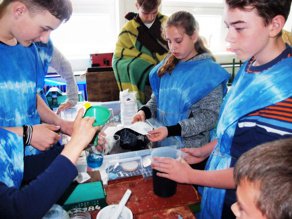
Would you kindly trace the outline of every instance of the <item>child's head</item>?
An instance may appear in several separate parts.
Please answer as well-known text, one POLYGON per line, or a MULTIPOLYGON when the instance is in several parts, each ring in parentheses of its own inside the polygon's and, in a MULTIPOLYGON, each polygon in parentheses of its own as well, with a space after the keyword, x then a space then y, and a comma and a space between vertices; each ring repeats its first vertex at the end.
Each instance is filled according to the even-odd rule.
POLYGON ((290 12, 291 0, 225 0, 226 3, 229 8, 232 9, 250 10, 251 8, 256 9, 257 12, 259 16, 263 18, 266 25, 268 25, 276 15, 282 15, 286 21, 290 12))
POLYGON ((47 42, 51 31, 57 28, 63 21, 67 21, 70 17, 72 13, 72 5, 70 0, 50 0, 52 1, 44 0, 3 0, 0 6, 0 20, 5 16, 7 17, 5 19, 9 21, 9 28, 10 28, 7 32, 11 33, 11 38, 15 38, 17 41, 25 46, 27 46, 36 41, 41 41, 45 43, 47 42))
POLYGON ((210 52, 205 46, 202 40, 199 35, 199 25, 192 14, 188 12, 184 11, 178 11, 171 15, 168 19, 164 28, 164 36, 168 43, 169 48, 172 55, 167 61, 165 66, 160 69, 158 75, 161 76, 165 73, 165 71, 171 72, 178 60, 186 61, 194 57, 195 55, 204 53, 205 52, 210 52))
POLYGON ((158 13, 158 9, 161 3, 161 0, 137 0, 136 5, 139 15, 140 19, 144 22, 143 23, 149 24, 147 23, 152 23, 155 19, 158 13))
POLYGON ((234 177, 237 188, 237 202, 232 207, 232 209, 237 218, 246 219, 250 219, 254 218, 261 219, 281 219, 292 218, 292 142, 292 138, 266 143, 258 146, 245 153, 241 156, 236 164, 234 171, 234 177))
POLYGON ((271 61, 269 60, 264 60, 264 56, 267 56, 268 51, 266 49, 274 50, 275 48, 271 47, 272 44, 278 44, 281 48, 285 45, 281 40, 281 32, 284 25, 290 12, 291 0, 225 0, 226 4, 225 13, 225 22, 228 29, 228 33, 226 39, 229 44, 230 42, 230 50, 236 53, 240 59, 245 60, 253 56, 258 60, 259 64, 266 64, 259 62, 271 61))

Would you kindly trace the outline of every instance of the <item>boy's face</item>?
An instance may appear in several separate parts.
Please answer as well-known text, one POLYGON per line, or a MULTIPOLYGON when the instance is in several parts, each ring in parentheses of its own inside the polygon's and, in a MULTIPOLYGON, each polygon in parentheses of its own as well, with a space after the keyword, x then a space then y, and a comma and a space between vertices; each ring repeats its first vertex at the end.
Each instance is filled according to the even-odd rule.
POLYGON ((143 23, 148 24, 152 23, 155 20, 158 13, 158 8, 155 9, 149 12, 144 10, 141 6, 140 7, 138 3, 137 4, 136 6, 138 11, 139 16, 143 23))
POLYGON ((12 33, 13 37, 15 37, 18 42, 24 46, 29 46, 31 43, 36 42, 40 42, 47 43, 50 35, 51 31, 57 28, 61 23, 62 22, 47 11, 43 11, 32 15, 27 9, 19 18, 15 23, 16 24, 12 29, 12 33))
POLYGON ((257 208, 255 203, 259 196, 259 189, 257 185, 246 180, 242 180, 244 181, 241 181, 240 185, 238 185, 236 193, 237 193, 237 202, 233 204, 231 208, 233 212, 237 219, 267 219, 267 217, 257 208))
POLYGON ((226 40, 230 45, 230 50, 235 53, 238 58, 242 60, 246 60, 253 56, 256 56, 256 58, 261 58, 268 53, 264 51, 267 51, 268 47, 267 45, 270 39, 269 34, 269 30, 268 26, 265 26, 262 18, 258 16, 255 9, 247 10, 231 9, 226 6, 225 9, 225 17, 224 21, 228 30, 226 40))

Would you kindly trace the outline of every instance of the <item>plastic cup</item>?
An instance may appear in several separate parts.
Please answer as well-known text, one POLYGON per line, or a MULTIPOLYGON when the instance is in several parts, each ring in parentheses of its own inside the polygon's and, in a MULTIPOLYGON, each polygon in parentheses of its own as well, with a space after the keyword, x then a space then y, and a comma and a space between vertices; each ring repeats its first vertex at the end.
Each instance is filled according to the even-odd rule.
MULTIPOLYGON (((175 194, 177 186, 177 182, 174 181, 166 178, 157 176, 157 172, 160 172, 152 168, 153 186, 153 191, 157 196, 164 197, 169 197, 175 194)), ((152 150, 151 154, 152 158, 155 157, 165 157, 177 159, 179 156, 179 151, 173 148, 165 147, 160 147, 162 148, 157 148, 152 150)))
MULTIPOLYGON (((110 205, 101 209, 97 215, 96 219, 111 219, 116 209, 117 211, 118 205, 110 205)), ((131 210, 128 207, 124 206, 119 217, 119 219, 133 219, 133 215, 131 210)))

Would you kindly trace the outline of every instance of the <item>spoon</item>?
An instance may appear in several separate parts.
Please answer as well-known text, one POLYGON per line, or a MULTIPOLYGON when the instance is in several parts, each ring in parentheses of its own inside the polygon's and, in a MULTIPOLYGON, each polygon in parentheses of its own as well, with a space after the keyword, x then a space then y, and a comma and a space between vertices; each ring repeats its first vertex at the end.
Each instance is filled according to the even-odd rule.
POLYGON ((123 196, 120 202, 119 203, 117 210, 116 209, 113 215, 112 219, 118 219, 123 209, 129 198, 131 194, 131 190, 129 189, 127 189, 127 190, 123 196))

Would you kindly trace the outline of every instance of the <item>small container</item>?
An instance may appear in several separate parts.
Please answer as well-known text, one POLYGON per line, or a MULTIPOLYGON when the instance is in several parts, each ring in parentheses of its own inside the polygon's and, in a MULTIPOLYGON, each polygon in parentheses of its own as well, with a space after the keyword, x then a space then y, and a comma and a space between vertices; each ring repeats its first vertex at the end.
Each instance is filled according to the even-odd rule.
POLYGON ((100 152, 93 146, 91 147, 86 151, 88 152, 87 159, 87 165, 88 167, 93 169, 97 168, 101 166, 103 162, 103 158, 104 158, 103 152, 100 152))
MULTIPOLYGON (((110 205, 101 209, 98 214, 96 218, 97 219, 111 219, 111 216, 112 218, 114 212, 118 209, 118 205, 110 205)), ((133 219, 133 215, 131 210, 128 207, 124 206, 122 211, 119 217, 119 219, 133 219)))

